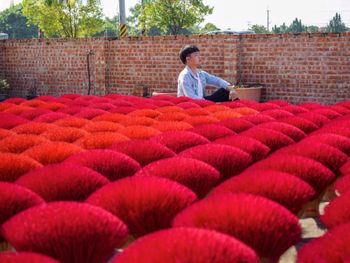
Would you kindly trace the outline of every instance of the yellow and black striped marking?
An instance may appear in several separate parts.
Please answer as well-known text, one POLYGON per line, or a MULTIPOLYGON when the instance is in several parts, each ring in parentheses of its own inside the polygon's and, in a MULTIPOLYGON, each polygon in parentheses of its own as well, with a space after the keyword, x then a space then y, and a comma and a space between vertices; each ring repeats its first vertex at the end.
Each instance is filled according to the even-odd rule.
POLYGON ((127 28, 126 24, 121 24, 119 27, 120 32, 120 36, 127 36, 127 28))

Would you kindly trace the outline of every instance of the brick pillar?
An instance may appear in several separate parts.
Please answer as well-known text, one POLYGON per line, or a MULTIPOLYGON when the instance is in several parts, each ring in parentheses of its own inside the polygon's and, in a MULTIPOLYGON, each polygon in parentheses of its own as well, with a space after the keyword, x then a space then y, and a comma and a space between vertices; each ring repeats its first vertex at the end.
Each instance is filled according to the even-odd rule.
POLYGON ((98 43, 100 45, 93 45, 95 68, 94 72, 95 76, 95 83, 96 95, 104 95, 108 93, 106 89, 106 66, 107 68, 106 54, 105 49, 109 47, 105 43, 109 41, 105 39, 103 41, 99 40, 98 43))
POLYGON ((232 84, 236 84, 236 83, 238 79, 239 63, 240 49, 239 51, 240 41, 238 37, 236 38, 227 38, 223 39, 224 43, 224 79, 228 81, 232 84))

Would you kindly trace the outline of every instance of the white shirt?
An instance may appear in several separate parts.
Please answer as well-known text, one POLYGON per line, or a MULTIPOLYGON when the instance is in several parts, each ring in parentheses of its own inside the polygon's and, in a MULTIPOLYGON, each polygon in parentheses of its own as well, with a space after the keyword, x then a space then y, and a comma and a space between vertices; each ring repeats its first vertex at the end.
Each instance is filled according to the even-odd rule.
POLYGON ((198 81, 197 92, 198 95, 196 95, 200 98, 203 98, 204 96, 203 92, 203 88, 201 80, 199 76, 199 73, 197 73, 196 77, 198 81))

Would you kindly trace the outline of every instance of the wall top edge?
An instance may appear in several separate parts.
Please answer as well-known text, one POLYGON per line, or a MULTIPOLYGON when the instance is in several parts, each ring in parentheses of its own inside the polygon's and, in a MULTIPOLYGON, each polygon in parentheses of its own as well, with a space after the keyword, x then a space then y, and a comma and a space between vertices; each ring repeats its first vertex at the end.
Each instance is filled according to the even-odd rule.
POLYGON ((92 41, 94 42, 103 41, 127 41, 125 42, 134 41, 149 41, 172 40, 190 40, 194 39, 196 40, 201 39, 205 40, 214 39, 230 39, 234 40, 245 39, 261 39, 284 38, 335 38, 350 37, 350 32, 334 33, 324 33, 319 32, 315 33, 299 33, 277 34, 255 34, 233 35, 193 35, 189 36, 183 35, 173 36, 175 35, 163 36, 137 36, 115 37, 103 37, 81 38, 45 38, 39 39, 35 38, 29 39, 14 39, 0 40, 0 43, 44 43, 48 44, 52 43, 69 42, 84 42, 88 43, 92 41))

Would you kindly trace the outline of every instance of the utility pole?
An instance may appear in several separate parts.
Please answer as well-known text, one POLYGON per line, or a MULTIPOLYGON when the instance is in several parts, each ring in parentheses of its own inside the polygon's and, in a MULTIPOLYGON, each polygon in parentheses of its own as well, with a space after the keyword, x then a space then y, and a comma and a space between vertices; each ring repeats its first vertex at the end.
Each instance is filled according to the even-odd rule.
POLYGON ((247 29, 250 30, 251 28, 251 21, 247 21, 247 29))
POLYGON ((270 13, 269 7, 267 7, 267 30, 270 31, 269 29, 270 25, 270 21, 269 17, 270 13))
POLYGON ((119 32, 120 32, 119 35, 122 36, 127 36, 126 18, 125 7, 125 0, 119 0, 119 32))

